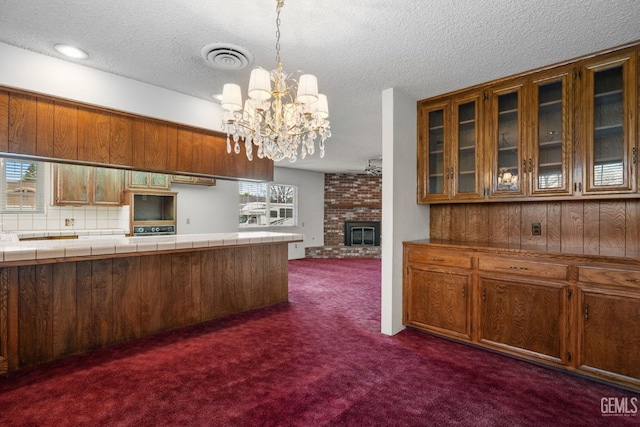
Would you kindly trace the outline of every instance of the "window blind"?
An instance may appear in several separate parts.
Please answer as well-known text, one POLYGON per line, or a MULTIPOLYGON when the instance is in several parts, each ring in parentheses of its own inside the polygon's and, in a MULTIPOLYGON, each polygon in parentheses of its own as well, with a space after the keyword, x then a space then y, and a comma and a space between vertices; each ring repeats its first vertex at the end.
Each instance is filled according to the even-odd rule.
POLYGON ((44 167, 42 163, 16 160, 2 158, 0 162, 0 208, 0 213, 44 213, 44 167))

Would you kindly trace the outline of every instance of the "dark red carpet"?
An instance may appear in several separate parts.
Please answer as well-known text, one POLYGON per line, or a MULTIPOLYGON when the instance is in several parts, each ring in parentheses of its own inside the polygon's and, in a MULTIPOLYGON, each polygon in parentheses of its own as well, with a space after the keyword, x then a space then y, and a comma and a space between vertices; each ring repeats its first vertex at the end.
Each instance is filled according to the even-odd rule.
POLYGON ((0 377, 0 425, 61 426, 97 425, 120 426, 146 426, 169 425, 194 426, 450 426, 579 426, 640 424, 640 414, 628 417, 602 417, 600 402, 603 397, 631 398, 639 395, 407 329, 392 338, 380 333, 380 261, 368 259, 352 260, 291 260, 290 264, 290 302, 77 356, 0 377))

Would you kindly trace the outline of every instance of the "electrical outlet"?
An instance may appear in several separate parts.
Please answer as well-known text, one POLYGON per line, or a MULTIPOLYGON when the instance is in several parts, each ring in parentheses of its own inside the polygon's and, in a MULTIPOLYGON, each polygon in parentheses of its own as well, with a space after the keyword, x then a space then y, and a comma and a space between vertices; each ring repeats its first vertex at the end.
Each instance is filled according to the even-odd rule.
POLYGON ((541 236, 542 233, 541 228, 541 224, 539 223, 532 223, 532 235, 535 236, 541 236))
POLYGON ((189 225, 190 223, 190 218, 186 218, 186 224, 189 225))
POLYGON ((72 218, 70 219, 65 219, 65 226, 73 226, 74 224, 74 219, 72 218))

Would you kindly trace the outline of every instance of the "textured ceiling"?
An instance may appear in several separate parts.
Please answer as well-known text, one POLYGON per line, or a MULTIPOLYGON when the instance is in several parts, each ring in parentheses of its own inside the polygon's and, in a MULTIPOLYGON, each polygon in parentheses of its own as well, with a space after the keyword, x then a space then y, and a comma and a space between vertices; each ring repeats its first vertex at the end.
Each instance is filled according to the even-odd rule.
MULTIPOLYGON (((331 117, 332 138, 327 141, 327 154, 323 160, 316 156, 290 165, 287 161, 280 165, 318 171, 334 172, 365 168, 367 160, 381 155, 381 91, 394 86, 418 100, 640 39, 640 0, 402 0, 287 0, 281 14, 281 55, 285 71, 301 70, 317 75, 320 91, 328 95, 331 117)), ((275 0, 221 0, 201 1, 113 0, 106 2, 82 0, 1 0, 0 5, 0 41, 43 54, 63 58, 52 48, 55 43, 73 44, 90 52, 84 65, 209 100, 212 94, 220 92, 225 82, 235 82, 246 88, 251 67, 241 71, 218 71, 208 66, 200 55, 201 48, 209 43, 222 42, 242 46, 255 56, 255 64, 270 69, 275 65, 275 0)))

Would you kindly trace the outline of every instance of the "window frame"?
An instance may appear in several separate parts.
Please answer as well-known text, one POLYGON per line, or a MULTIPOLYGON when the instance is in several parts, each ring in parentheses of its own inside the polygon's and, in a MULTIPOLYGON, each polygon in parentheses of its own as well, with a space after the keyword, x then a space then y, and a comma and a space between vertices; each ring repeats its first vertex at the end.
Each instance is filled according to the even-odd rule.
POLYGON ((0 195, 0 215, 9 214, 23 215, 26 214, 45 214, 45 189, 46 175, 44 162, 10 158, 6 157, 0 157, 0 188, 2 188, 0 195), (7 183, 11 181, 7 179, 7 163, 16 163, 22 165, 27 170, 31 164, 36 165, 35 198, 35 207, 32 209, 27 209, 21 202, 18 208, 8 208, 7 204, 8 198, 7 183))
MULTIPOLYGON (((290 229, 298 227, 298 187, 291 184, 272 182, 263 182, 243 181, 239 181, 238 194, 239 198, 238 207, 238 230, 253 230, 290 229), (273 188, 280 186, 289 187, 292 192, 291 198, 293 199, 291 203, 280 203, 272 201, 273 188), (241 200, 242 196, 243 185, 246 185, 250 191, 252 187, 264 186, 264 190, 256 188, 256 194, 264 191, 264 196, 258 196, 258 198, 264 198, 264 200, 245 201, 245 203, 241 200), (261 224, 260 214, 253 214, 243 215, 241 210, 251 203, 255 203, 255 210, 264 212, 264 224, 261 224), (284 210, 286 215, 291 210, 291 216, 281 217, 278 214, 284 210), (247 217, 244 222, 239 221, 243 217, 247 217), (264 203, 264 207, 259 205, 264 203), (271 222, 275 219, 275 223, 271 222)), ((247 214, 250 209, 246 210, 247 214)))

